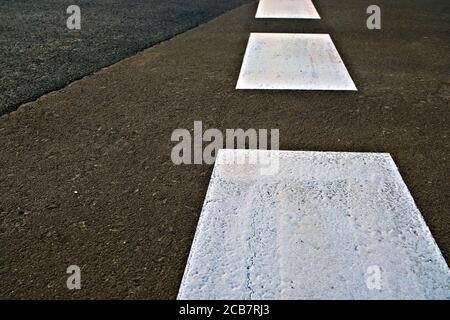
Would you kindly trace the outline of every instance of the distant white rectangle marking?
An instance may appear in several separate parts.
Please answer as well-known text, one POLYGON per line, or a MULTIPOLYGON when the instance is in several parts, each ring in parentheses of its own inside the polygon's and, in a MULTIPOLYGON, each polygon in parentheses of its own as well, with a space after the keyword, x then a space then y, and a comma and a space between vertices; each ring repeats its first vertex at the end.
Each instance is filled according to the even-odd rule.
POLYGON ((355 85, 328 34, 290 34, 268 33, 252 33, 249 39, 237 84, 235 89, 268 89, 291 90, 357 90, 355 85))
POLYGON ((231 155, 263 152, 255 150, 220 150, 214 169, 179 292, 178 299, 450 299, 450 272, 443 257, 389 154, 267 151, 278 155, 279 169, 276 175, 261 175, 259 165, 227 164, 223 160, 231 155))
POLYGON ((260 0, 259 3, 256 15, 256 18, 271 18, 294 19, 321 19, 311 0, 260 0))

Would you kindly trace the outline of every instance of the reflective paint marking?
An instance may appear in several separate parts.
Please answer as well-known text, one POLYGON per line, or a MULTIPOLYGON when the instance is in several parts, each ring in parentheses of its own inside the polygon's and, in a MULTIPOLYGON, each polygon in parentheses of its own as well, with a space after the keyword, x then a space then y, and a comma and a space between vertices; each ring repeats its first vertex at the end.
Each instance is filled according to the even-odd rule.
POLYGON ((450 272, 442 255, 389 154, 279 151, 268 151, 279 160, 278 172, 271 175, 261 175, 258 164, 228 164, 224 159, 243 154, 247 156, 262 152, 257 150, 220 150, 216 162, 179 292, 178 299, 446 299, 450 298, 450 272))
POLYGON ((260 0, 255 18, 271 18, 294 19, 321 19, 311 0, 260 0))
POLYGON ((357 91, 356 87, 328 34, 292 34, 270 33, 251 33, 249 39, 237 84, 235 89, 267 89, 290 90, 348 90, 357 91))

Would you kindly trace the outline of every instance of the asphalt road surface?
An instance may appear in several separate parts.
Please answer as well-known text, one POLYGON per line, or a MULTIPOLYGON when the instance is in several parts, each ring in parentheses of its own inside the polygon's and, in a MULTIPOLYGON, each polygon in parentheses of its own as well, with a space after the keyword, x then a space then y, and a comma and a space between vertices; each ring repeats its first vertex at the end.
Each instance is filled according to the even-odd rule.
POLYGON ((318 1, 314 2, 322 18, 316 21, 255 20, 256 4, 244 5, 200 26, 42 97, 0 118, 0 195, 0 298, 176 298, 212 169, 209 165, 174 165, 171 160, 171 133, 178 128, 192 129, 196 120, 203 121, 204 129, 251 128, 278 128, 280 132, 280 148, 284 150, 349 151, 390 152, 448 263, 450 256, 450 232, 449 101, 450 97, 449 52, 450 7, 447 0, 421 1, 401 0, 397 1, 379 0, 377 4, 382 8, 382 30, 372 31, 366 28, 366 8, 372 1, 318 1), (321 32, 330 34, 359 91, 355 92, 305 91, 237 91, 235 87, 250 32, 321 32), (66 287, 66 268, 74 263, 82 268, 82 290, 69 291, 66 287))
POLYGON ((0 115, 16 109, 20 104, 31 101, 46 93, 63 87, 73 81, 118 61, 136 52, 167 39, 207 21, 228 10, 251 0, 197 0, 193 1, 179 0, 86 0, 74 1, 70 0, 14 1, 0 0, 0 115), (81 30, 69 30, 66 26, 66 21, 69 16, 66 12, 67 6, 77 4, 81 10, 81 30))

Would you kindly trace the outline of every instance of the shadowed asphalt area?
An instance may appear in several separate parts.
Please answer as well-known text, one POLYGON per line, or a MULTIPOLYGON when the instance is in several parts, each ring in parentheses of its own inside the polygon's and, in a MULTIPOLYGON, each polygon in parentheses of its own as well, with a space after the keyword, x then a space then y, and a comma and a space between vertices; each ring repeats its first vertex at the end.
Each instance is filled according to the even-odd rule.
POLYGON ((178 128, 193 129, 194 121, 202 121, 204 128, 280 129, 280 149, 289 150, 390 152, 448 263, 450 255, 449 160, 449 45, 449 7, 446 0, 422 1, 378 1, 383 13, 383 30, 371 31, 366 28, 366 8, 372 2, 357 0, 341 2, 316 0, 315 4, 322 18, 318 21, 254 21, 256 4, 245 5, 193 30, 184 33, 38 99, 0 118, 0 193, 2 197, 0 204, 0 298, 175 298, 178 290, 208 184, 212 167, 205 165, 174 165, 171 161, 171 133, 178 128), (236 91, 235 86, 250 32, 329 32, 359 91, 355 92, 303 91, 236 91), (66 289, 66 268, 73 263, 82 267, 82 289, 74 292, 66 289))
POLYGON ((193 1, 177 0, 109 0, 105 1, 95 0, 81 0, 75 2, 71 0, 57 0, 29 1, 18 0, 14 1, 0 1, 0 115, 17 109, 20 104, 31 101, 48 92, 59 89, 73 81, 122 59, 143 49, 167 39, 207 21, 233 8, 252 0, 197 0, 193 1), (66 21, 69 16, 66 12, 67 6, 77 4, 81 10, 81 30, 69 30, 66 26, 66 21))

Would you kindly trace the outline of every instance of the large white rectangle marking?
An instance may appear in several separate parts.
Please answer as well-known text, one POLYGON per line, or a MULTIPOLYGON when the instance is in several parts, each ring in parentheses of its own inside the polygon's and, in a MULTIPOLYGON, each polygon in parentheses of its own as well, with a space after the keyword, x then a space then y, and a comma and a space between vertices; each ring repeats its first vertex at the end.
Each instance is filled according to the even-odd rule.
POLYGON ((267 151, 278 156, 278 174, 262 175, 259 164, 230 164, 223 160, 237 154, 246 155, 262 152, 255 150, 220 150, 216 162, 179 292, 178 299, 450 299, 450 272, 443 257, 389 154, 267 151))
POLYGON ((259 3, 256 15, 256 18, 271 18, 294 19, 321 19, 311 0, 260 0, 259 3))
POLYGON ((329 35, 325 34, 290 34, 268 33, 252 33, 249 39, 236 88, 241 89, 268 89, 291 90, 357 90, 329 35))

